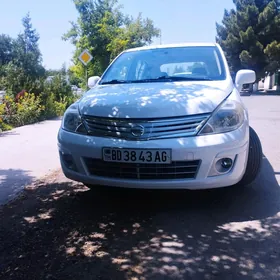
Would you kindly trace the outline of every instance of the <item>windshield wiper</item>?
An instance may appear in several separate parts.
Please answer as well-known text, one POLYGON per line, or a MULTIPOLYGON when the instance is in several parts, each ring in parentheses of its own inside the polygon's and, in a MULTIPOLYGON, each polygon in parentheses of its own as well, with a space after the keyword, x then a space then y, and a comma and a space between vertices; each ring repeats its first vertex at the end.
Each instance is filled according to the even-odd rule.
POLYGON ((212 79, 206 77, 202 77, 198 78, 194 77, 168 76, 159 76, 161 77, 144 79, 136 80, 119 80, 115 79, 108 81, 99 83, 102 85, 111 84, 117 84, 136 83, 140 83, 159 82, 166 81, 170 82, 177 81, 211 81, 212 79))
POLYGON ((212 79, 205 77, 196 78, 194 77, 183 77, 177 76, 179 77, 173 76, 159 76, 161 77, 145 79, 137 80, 133 80, 129 82, 134 83, 144 83, 153 82, 170 81, 211 81, 212 79))
POLYGON ((125 80, 120 80, 114 79, 112 80, 100 83, 101 85, 112 84, 120 84, 129 83, 129 81, 125 80))

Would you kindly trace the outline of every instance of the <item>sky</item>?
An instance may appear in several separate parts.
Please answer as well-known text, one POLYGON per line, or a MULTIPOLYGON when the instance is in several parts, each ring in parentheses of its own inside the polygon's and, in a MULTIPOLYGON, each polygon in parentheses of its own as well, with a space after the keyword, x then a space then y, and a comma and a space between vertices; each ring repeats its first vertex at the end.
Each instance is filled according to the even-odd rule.
MULTIPOLYGON (((216 33, 215 22, 221 22, 225 8, 229 9, 233 7, 232 0, 139 0, 119 0, 119 3, 123 5, 124 12, 135 17, 141 12, 143 16, 151 18, 154 22, 155 26, 161 29, 162 33, 162 43, 205 42, 214 42, 216 33)), ((21 19, 29 12, 32 19, 33 26, 40 35, 40 49, 42 53, 44 66, 50 69, 59 69, 64 62, 67 66, 71 65, 71 60, 74 50, 74 46, 69 42, 62 41, 61 36, 69 30, 71 26, 69 22, 76 20, 78 15, 73 4, 72 0, 0 0, 0 34, 7 34, 15 38, 22 29, 21 19)), ((155 39, 154 44, 159 44, 159 39, 155 39)))

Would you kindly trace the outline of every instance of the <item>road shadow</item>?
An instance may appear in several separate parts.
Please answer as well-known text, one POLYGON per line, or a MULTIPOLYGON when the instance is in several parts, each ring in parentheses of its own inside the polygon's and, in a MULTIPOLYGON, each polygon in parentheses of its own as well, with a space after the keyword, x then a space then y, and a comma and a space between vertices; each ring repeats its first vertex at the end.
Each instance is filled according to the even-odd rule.
POLYGON ((24 170, 20 169, 0 169, 0 205, 6 203, 16 197, 16 196, 19 192, 23 190, 24 186, 30 184, 34 178, 33 177, 29 175, 29 171, 24 170))
POLYGON ((252 186, 241 188, 236 187, 205 191, 159 191, 118 189, 90 190, 80 184, 52 182, 34 185, 26 190, 26 198, 12 203, 2 209, 0 239, 4 241, 0 245, 0 275, 5 279, 23 279, 21 275, 28 275, 28 279, 195 279, 280 279, 279 256, 280 258, 279 233, 280 192, 273 168, 264 156, 262 173, 252 186))
POLYGON ((263 92, 265 91, 261 91, 259 92, 255 92, 251 93, 251 95, 256 96, 280 96, 280 92, 278 91, 271 91, 263 92))
POLYGON ((0 137, 4 137, 9 136, 19 135, 19 133, 13 130, 11 131, 0 132, 0 137))

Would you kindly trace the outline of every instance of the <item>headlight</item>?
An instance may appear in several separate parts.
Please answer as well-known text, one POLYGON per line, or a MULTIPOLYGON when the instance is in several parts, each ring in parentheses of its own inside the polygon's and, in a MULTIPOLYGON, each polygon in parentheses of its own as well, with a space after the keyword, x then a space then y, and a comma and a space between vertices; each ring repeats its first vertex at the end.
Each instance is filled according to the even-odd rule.
POLYGON ((78 110, 78 105, 75 103, 74 103, 67 109, 64 115, 62 122, 62 129, 72 132, 80 133, 83 134, 87 134, 87 132, 85 126, 83 125, 81 117, 78 110))
POLYGON ((241 103, 237 101, 233 100, 227 99, 213 114, 207 122, 203 127, 199 133, 199 135, 214 134, 229 132, 235 130, 240 127, 243 123, 245 118, 245 111, 241 103))

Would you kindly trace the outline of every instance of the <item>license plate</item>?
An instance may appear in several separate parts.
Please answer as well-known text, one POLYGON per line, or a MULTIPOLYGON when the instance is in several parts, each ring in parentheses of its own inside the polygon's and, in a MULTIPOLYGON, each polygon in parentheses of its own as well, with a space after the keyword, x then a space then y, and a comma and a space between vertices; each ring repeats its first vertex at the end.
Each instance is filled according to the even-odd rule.
POLYGON ((103 148, 103 160, 109 162, 135 163, 143 163, 152 164, 156 163, 161 164, 170 164, 171 162, 171 150, 165 149, 129 149, 107 148, 103 148))

